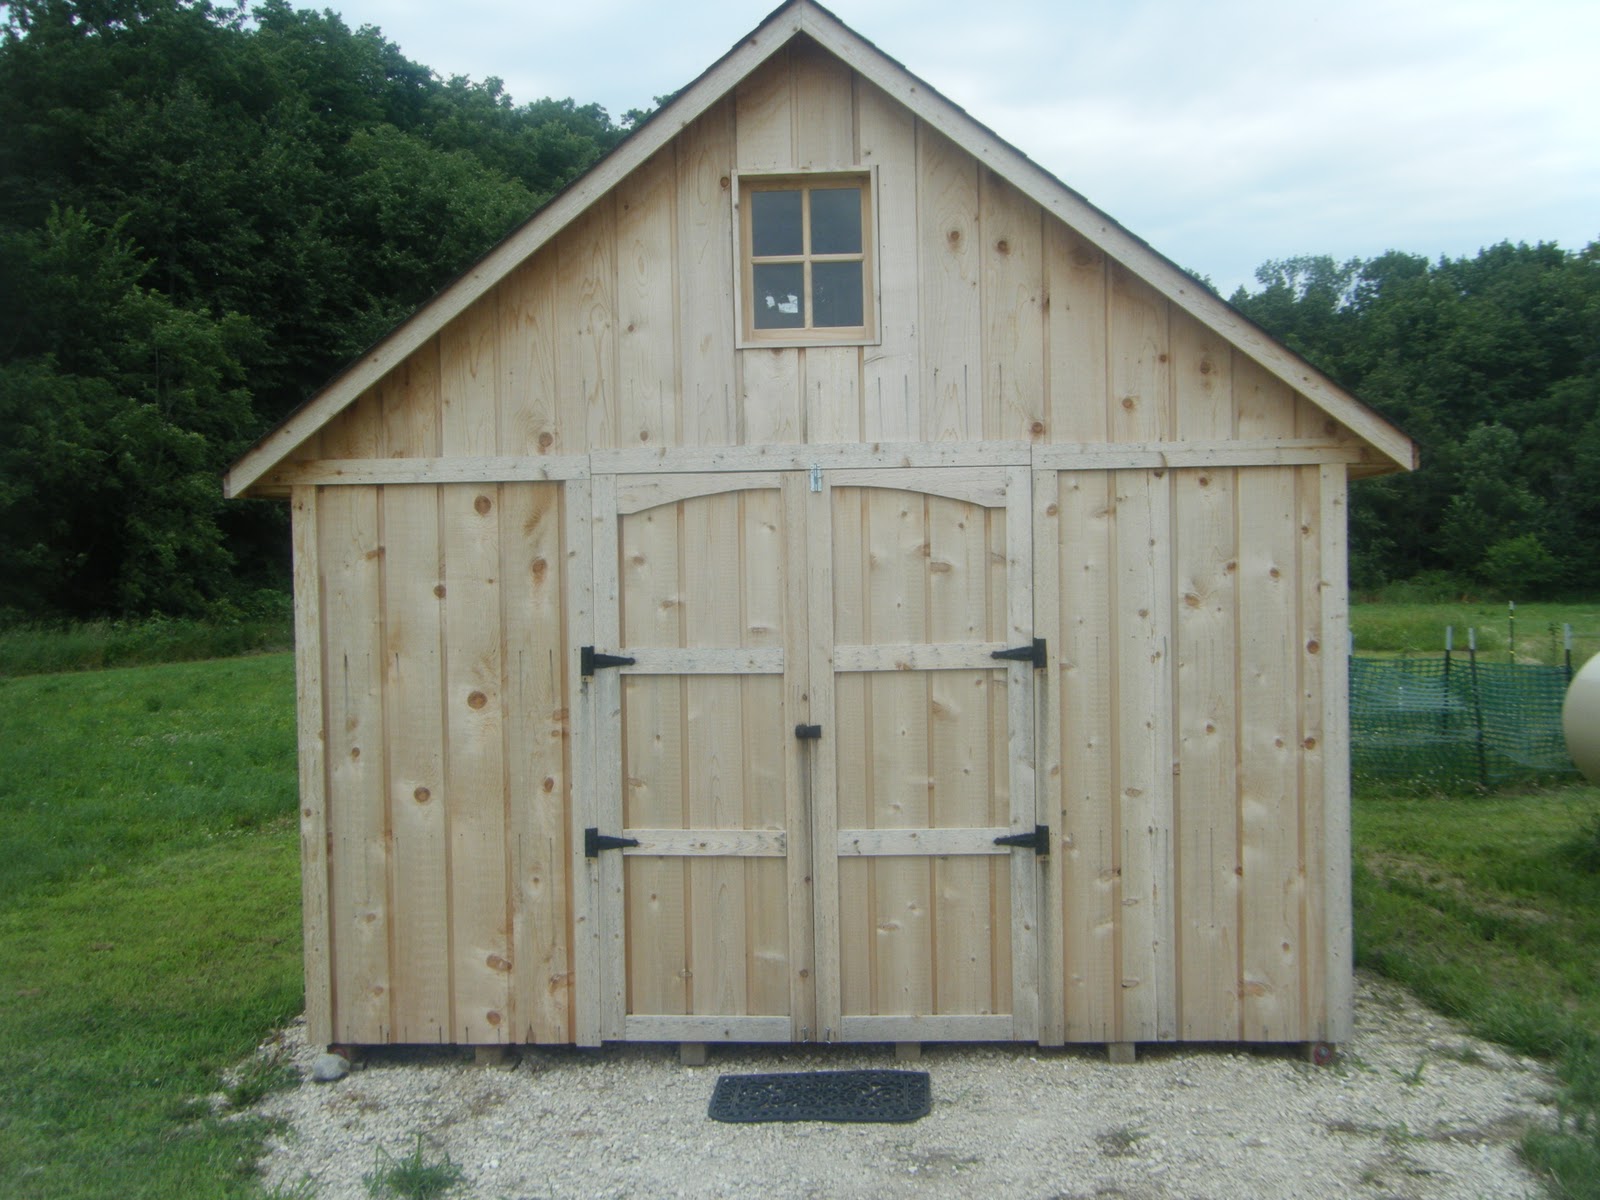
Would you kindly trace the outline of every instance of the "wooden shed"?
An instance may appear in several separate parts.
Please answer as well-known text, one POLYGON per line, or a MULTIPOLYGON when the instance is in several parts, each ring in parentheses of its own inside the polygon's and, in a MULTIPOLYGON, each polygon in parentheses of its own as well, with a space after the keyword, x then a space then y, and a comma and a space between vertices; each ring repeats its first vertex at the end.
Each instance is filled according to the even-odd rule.
POLYGON ((1351 1026, 1346 690, 1346 498, 1349 479, 1413 466, 1410 440, 811 0, 790 0, 608 156, 256 445, 228 474, 227 493, 293 500, 307 1005, 312 1040, 353 1044, 1008 1040, 1036 1042, 1343 1041, 1351 1026))

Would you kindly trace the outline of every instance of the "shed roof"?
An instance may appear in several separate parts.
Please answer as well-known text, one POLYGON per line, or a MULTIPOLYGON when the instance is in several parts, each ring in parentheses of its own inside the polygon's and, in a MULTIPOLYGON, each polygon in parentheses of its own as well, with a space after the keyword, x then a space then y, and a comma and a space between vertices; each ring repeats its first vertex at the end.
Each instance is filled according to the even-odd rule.
POLYGON ((1417 448, 1408 436, 1261 329, 1201 283, 850 28, 814 0, 788 0, 608 154, 323 387, 242 456, 224 477, 225 495, 237 497, 538 250, 596 201, 730 92, 743 79, 797 36, 808 36, 1155 289, 1161 295, 1239 349, 1288 386, 1308 397, 1380 453, 1376 471, 1415 468, 1417 448))

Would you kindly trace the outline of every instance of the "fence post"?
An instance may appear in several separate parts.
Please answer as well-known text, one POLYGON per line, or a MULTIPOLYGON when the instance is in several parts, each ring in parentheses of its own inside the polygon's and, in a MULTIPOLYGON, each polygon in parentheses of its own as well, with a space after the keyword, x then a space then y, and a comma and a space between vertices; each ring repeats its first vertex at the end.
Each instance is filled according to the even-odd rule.
POLYGON ((1508 601, 1508 661, 1515 663, 1515 601, 1508 601))
POLYGON ((1443 667, 1443 695, 1440 707, 1440 733, 1447 733, 1449 729, 1450 703, 1450 680, 1453 643, 1453 626, 1446 626, 1445 649, 1443 667))
POLYGON ((1480 787, 1487 792, 1488 786, 1488 777, 1485 748, 1483 716, 1476 658, 1476 646, 1475 627, 1469 627, 1469 660, 1476 729, 1476 747, 1479 769, 1480 787))
POLYGON ((1572 658, 1572 642, 1573 638, 1572 627, 1570 623, 1563 623, 1565 663, 1567 680, 1569 688, 1573 679, 1572 658))

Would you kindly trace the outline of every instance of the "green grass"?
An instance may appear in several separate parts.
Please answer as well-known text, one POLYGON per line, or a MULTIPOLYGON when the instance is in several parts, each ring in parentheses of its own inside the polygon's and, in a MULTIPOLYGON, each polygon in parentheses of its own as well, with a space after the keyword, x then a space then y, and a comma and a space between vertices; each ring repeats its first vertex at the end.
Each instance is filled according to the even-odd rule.
MULTIPOLYGON (((0 681, 0 1044, 6 1047, 6 1070, 0 1073, 0 1196, 24 1198, 249 1196, 257 1192, 254 1167, 264 1129, 260 1120, 215 1114, 199 1098, 224 1091, 224 1071, 247 1060, 258 1040, 300 1009, 298 842, 295 820, 291 657, 279 656, 0 681)), ((282 1080, 263 1066, 234 1082, 241 1102, 282 1080)))
MULTIPOLYGON (((1351 605, 1351 623, 1357 654, 1442 654, 1446 628, 1454 626, 1454 648, 1466 651, 1469 629, 1476 629, 1478 652, 1506 660, 1511 633, 1506 603, 1465 601, 1451 602, 1358 602, 1351 605)), ((1573 660, 1575 669, 1600 650, 1600 602, 1572 603, 1535 603, 1517 604, 1515 614, 1515 650, 1518 661, 1557 664, 1564 662, 1562 627, 1570 624, 1574 633, 1573 660)))
POLYGON ((1404 983, 1435 1009, 1459 1019, 1479 1035, 1551 1062, 1563 1083, 1561 1130, 1530 1132, 1523 1153, 1551 1180, 1553 1195, 1591 1200, 1600 1199, 1600 875, 1589 868, 1600 837, 1600 788, 1577 786, 1484 798, 1413 797, 1391 794, 1358 796, 1354 804, 1355 896, 1358 962, 1404 983))
POLYGON ((291 649, 293 642, 293 618, 287 608, 255 617, 216 621, 157 618, 141 621, 99 621, 57 626, 16 626, 0 628, 0 677, 200 660, 291 649))
POLYGON ((465 1171, 445 1153, 437 1159, 424 1151, 422 1135, 418 1134, 413 1152, 402 1159, 395 1159, 380 1147, 377 1152, 377 1162, 373 1171, 363 1176, 363 1181, 372 1197, 400 1200, 435 1200, 448 1194, 465 1179, 465 1171))

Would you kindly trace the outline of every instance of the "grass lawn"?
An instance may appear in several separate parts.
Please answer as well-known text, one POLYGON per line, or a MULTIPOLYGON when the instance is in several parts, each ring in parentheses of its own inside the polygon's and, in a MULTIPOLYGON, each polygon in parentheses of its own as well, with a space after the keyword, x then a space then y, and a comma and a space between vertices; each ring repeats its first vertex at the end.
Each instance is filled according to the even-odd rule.
POLYGON ((147 1197, 155 1199, 252 1195, 261 1122, 214 1116, 194 1099, 219 1091, 222 1071, 246 1057, 264 1034, 300 1010, 298 839, 294 813, 293 657, 280 655, 0 681, 0 1039, 8 1058, 0 1079, 0 1195, 10 1198, 147 1197))
POLYGON ((1550 1061, 1565 1085, 1563 1131, 1533 1131, 1523 1145, 1530 1163, 1551 1175, 1554 1195, 1600 1199, 1600 877, 1600 788, 1575 785, 1547 791, 1465 798, 1423 798, 1388 795, 1357 796, 1354 806, 1356 960, 1407 985, 1432 1007, 1460 1019, 1480 1035, 1550 1061))
MULTIPOLYGON (((1400 602, 1352 603, 1350 616, 1357 654, 1442 654, 1447 626, 1454 628, 1454 648, 1465 653, 1468 646, 1468 629, 1476 629, 1479 652, 1505 660, 1513 631, 1508 622, 1508 605, 1502 602, 1463 601, 1444 603, 1400 602)), ((1570 625, 1573 632, 1573 664, 1575 669, 1600 650, 1600 602, 1572 603, 1517 603, 1515 607, 1515 651, 1518 662, 1563 663, 1562 626, 1570 625)))

